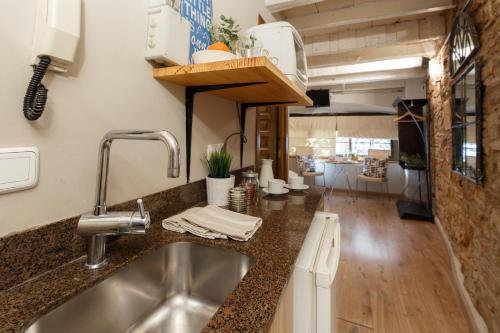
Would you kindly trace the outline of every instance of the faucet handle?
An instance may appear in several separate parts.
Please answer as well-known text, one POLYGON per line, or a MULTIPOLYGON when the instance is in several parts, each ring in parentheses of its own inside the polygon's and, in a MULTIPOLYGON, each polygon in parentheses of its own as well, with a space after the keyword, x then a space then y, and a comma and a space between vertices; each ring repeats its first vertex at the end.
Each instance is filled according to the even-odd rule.
POLYGON ((140 215, 143 220, 146 217, 143 201, 142 199, 138 199, 137 202, 140 215))

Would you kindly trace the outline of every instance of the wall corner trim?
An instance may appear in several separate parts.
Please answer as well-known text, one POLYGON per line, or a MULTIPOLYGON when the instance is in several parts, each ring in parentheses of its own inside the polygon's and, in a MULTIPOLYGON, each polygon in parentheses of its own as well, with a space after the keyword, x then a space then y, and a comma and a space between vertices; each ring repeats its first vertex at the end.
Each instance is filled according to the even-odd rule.
POLYGON ((466 311, 469 318, 469 321, 475 333, 488 333, 487 325, 482 317, 475 307, 470 296, 463 283, 464 279, 461 269, 461 265, 454 253, 450 242, 438 217, 435 215, 435 223, 445 244, 452 270, 453 280, 466 311))

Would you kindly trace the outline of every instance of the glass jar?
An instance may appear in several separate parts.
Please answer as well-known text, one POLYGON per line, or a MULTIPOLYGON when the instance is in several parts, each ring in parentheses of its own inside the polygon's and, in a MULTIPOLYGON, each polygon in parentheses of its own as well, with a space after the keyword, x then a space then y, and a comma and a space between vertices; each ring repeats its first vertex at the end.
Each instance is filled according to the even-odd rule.
POLYGON ((245 188, 246 193, 247 205, 251 205, 255 203, 257 195, 257 192, 259 188, 259 179, 258 181, 259 174, 254 171, 247 171, 242 173, 242 178, 241 187, 245 188))

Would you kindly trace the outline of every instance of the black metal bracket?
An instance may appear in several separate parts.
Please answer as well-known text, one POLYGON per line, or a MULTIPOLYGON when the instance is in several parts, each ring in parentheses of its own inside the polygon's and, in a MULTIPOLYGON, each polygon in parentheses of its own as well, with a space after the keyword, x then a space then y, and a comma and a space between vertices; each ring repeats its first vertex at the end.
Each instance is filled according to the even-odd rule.
POLYGON ((185 101, 186 123, 186 161, 187 179, 187 183, 191 182, 190 181, 190 167, 191 159, 192 137, 192 128, 194 108, 194 98, 197 93, 207 92, 212 91, 250 86, 254 85, 267 84, 267 82, 250 82, 246 83, 242 83, 226 84, 217 85, 195 86, 186 87, 185 94, 185 101))
MULTIPOLYGON (((192 137, 192 131, 194 107, 194 96, 198 93, 235 88, 239 88, 249 86, 265 84, 269 82, 248 82, 244 83, 236 83, 215 85, 195 86, 186 87, 185 96, 186 127, 186 159, 187 183, 190 183, 190 167, 191 159, 192 137)), ((245 103, 241 104, 241 110, 238 110, 239 114, 239 122, 241 134, 240 141, 240 164, 243 165, 243 151, 246 116, 246 112, 248 108, 253 107, 273 105, 290 104, 297 103, 292 101, 293 102, 277 102, 255 103, 245 103)))

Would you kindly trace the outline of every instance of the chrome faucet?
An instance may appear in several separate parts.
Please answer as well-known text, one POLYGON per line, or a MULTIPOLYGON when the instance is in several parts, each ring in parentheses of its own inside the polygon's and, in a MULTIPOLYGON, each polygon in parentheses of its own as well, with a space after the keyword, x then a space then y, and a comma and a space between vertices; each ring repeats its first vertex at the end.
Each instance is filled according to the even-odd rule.
POLYGON ((106 242, 106 236, 111 235, 136 234, 144 234, 149 227, 150 223, 150 217, 148 212, 144 210, 142 199, 137 199, 138 207, 138 211, 134 212, 107 212, 106 198, 107 190, 107 179, 109 168, 109 160, 111 145, 114 140, 151 140, 164 142, 169 152, 169 156, 167 174, 168 178, 178 178, 180 170, 180 148, 175 136, 166 131, 155 131, 125 130, 123 131, 110 131, 105 135, 100 144, 97 177, 96 200, 94 211, 83 214, 80 219, 78 225, 77 230, 80 235, 86 236, 90 236, 87 245, 87 255, 86 266, 91 269, 95 269, 103 266, 106 262, 105 252, 106 242))

